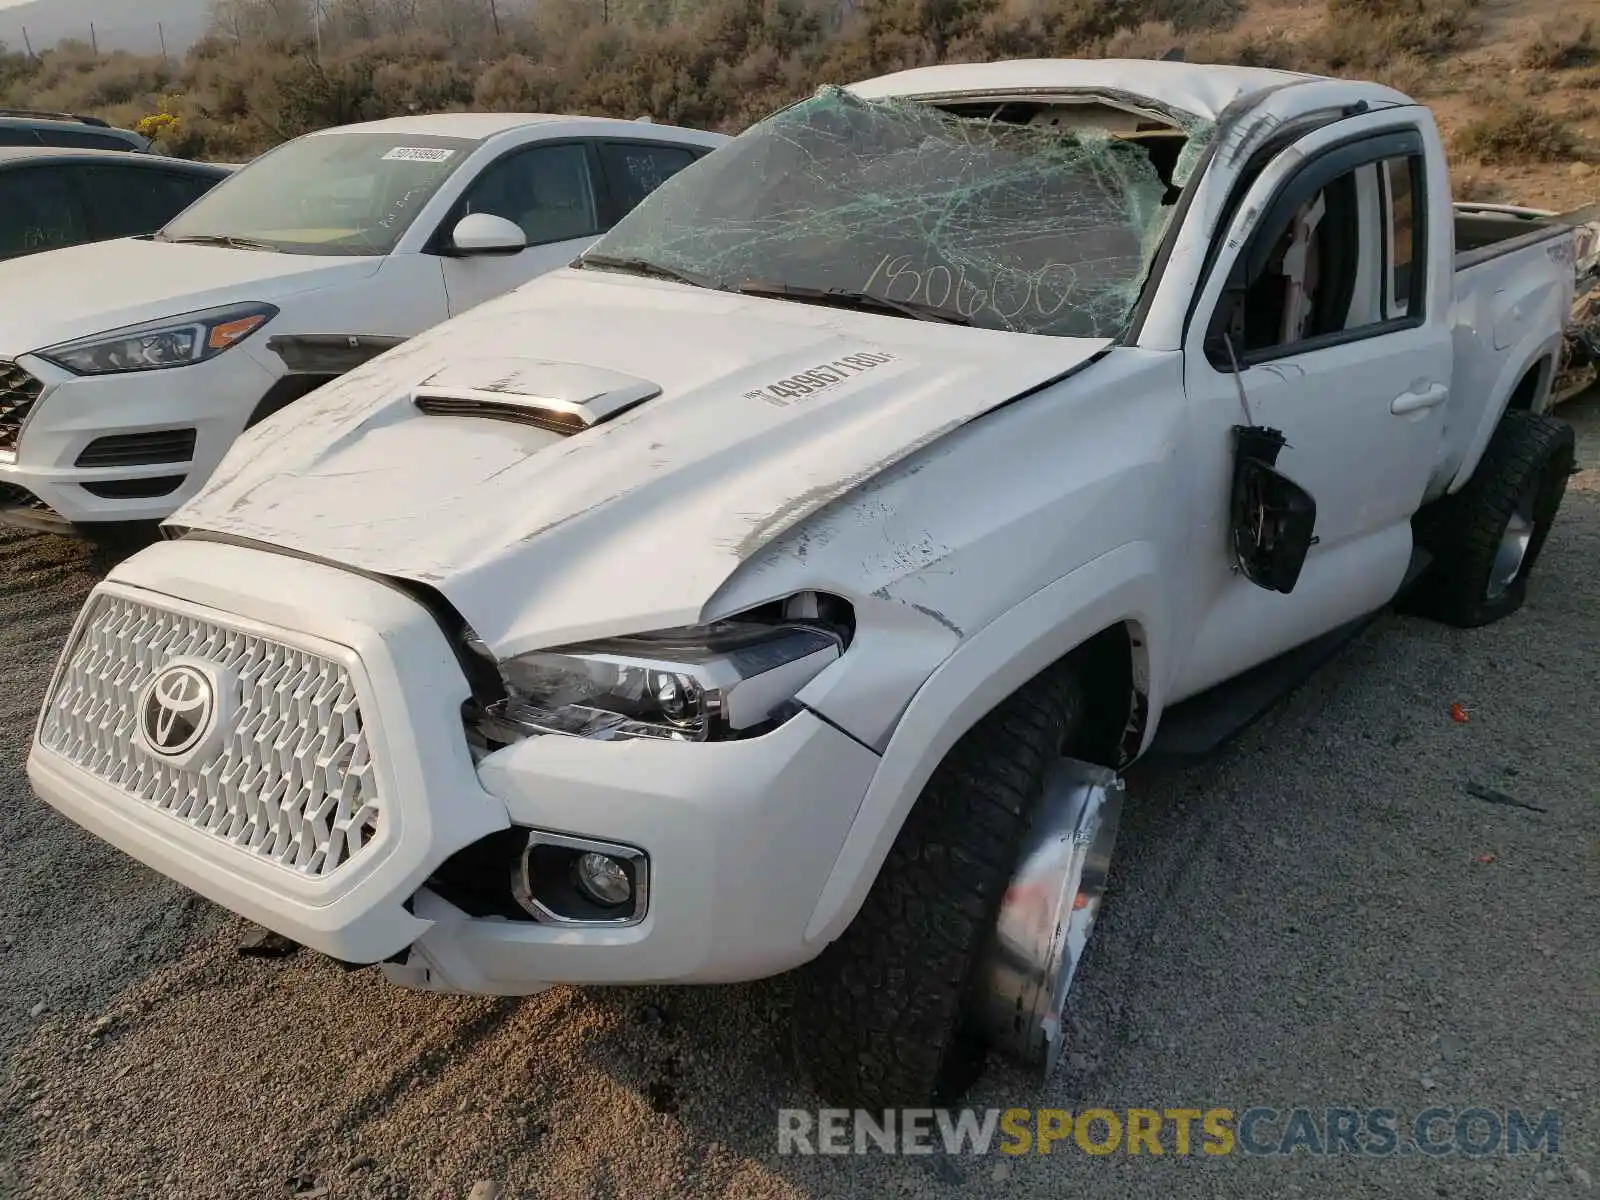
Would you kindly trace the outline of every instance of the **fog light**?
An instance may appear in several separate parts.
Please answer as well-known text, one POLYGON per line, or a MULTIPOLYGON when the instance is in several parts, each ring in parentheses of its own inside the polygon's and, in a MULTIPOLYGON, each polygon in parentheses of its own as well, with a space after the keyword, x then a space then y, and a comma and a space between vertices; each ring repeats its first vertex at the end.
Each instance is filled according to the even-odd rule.
POLYGON ((608 907, 622 906, 632 898, 633 884, 625 867, 614 858, 600 853, 588 852, 579 856, 574 863, 575 882, 582 893, 595 902, 608 907))

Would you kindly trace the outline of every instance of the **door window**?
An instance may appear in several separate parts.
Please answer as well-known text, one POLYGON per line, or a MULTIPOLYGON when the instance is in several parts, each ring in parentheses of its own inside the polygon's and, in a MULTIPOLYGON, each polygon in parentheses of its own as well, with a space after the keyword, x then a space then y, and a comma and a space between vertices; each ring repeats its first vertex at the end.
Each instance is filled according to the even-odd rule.
POLYGON ((152 168, 91 166, 78 168, 90 226, 95 238, 116 238, 150 233, 161 228, 217 182, 208 178, 152 168))
POLYGON ((40 139, 44 144, 52 146, 101 149, 130 152, 135 148, 128 140, 109 133, 96 133, 82 130, 51 127, 42 127, 38 130, 40 139))
POLYGON ((0 259, 81 243, 89 239, 84 216, 75 191, 60 168, 34 167, 0 172, 0 259))
POLYGON ((1268 222, 1254 235, 1239 258, 1212 327, 1213 338, 1226 333, 1238 357, 1259 360, 1293 352, 1299 345, 1364 331, 1380 332, 1388 323, 1421 314, 1420 274, 1411 268, 1420 243, 1420 213, 1414 209, 1421 159, 1404 156, 1364 163, 1334 177, 1286 211, 1269 210, 1268 222))
POLYGON ((1414 207, 1417 196, 1415 184, 1420 166, 1419 159, 1390 159, 1381 164, 1386 213, 1388 218, 1389 268, 1386 284, 1385 315, 1391 318, 1405 317, 1409 312, 1413 286, 1413 266, 1417 215, 1414 207))
POLYGON ((646 196, 675 174, 691 164, 696 159, 692 150, 679 146, 657 144, 602 142, 598 146, 600 158, 610 192, 616 206, 615 217, 619 219, 630 211, 646 196))
POLYGON ((519 152, 494 164, 471 186, 464 200, 463 214, 486 213, 507 219, 521 227, 530 246, 585 237, 601 232, 587 149, 582 143, 540 146, 519 152))

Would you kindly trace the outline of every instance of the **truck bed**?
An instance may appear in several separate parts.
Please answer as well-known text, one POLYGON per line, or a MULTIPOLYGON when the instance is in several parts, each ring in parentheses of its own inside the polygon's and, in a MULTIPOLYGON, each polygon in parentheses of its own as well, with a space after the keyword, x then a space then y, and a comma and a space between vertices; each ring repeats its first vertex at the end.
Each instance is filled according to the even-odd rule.
POLYGON ((1455 203, 1455 268, 1459 272, 1531 245, 1572 232, 1572 227, 1559 219, 1557 214, 1543 210, 1507 205, 1455 203))

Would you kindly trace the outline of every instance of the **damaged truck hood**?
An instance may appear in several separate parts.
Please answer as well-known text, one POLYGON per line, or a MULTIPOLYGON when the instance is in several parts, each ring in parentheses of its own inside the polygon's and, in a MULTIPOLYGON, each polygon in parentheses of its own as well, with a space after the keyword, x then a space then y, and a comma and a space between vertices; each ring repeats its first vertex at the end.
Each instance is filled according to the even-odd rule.
POLYGON ((487 645, 502 655, 604 635, 695 623, 711 595, 746 558, 824 505, 979 414, 1077 369, 1109 347, 1110 339, 1031 337, 694 288, 602 271, 566 268, 422 335, 338 380, 243 437, 202 492, 170 519, 177 526, 256 541, 377 574, 425 583, 445 595, 487 645))

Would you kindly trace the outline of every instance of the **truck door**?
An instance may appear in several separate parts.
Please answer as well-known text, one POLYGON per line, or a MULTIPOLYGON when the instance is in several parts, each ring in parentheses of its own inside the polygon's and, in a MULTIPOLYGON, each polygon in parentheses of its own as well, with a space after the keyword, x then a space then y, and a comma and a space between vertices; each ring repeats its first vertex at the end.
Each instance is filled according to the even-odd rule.
POLYGON ((1185 340, 1185 371, 1198 483, 1206 493, 1192 544, 1190 593, 1200 604, 1193 648, 1174 695, 1195 692, 1384 605, 1403 581, 1412 550, 1410 519, 1420 503, 1441 446, 1453 358, 1449 287, 1452 235, 1437 143, 1425 140, 1414 111, 1406 116, 1380 113, 1324 127, 1280 153, 1249 188, 1203 282, 1185 340), (1291 594, 1263 590, 1232 570, 1228 513, 1235 424, 1278 428, 1288 439, 1276 468, 1310 492, 1316 503, 1315 542, 1291 594))

